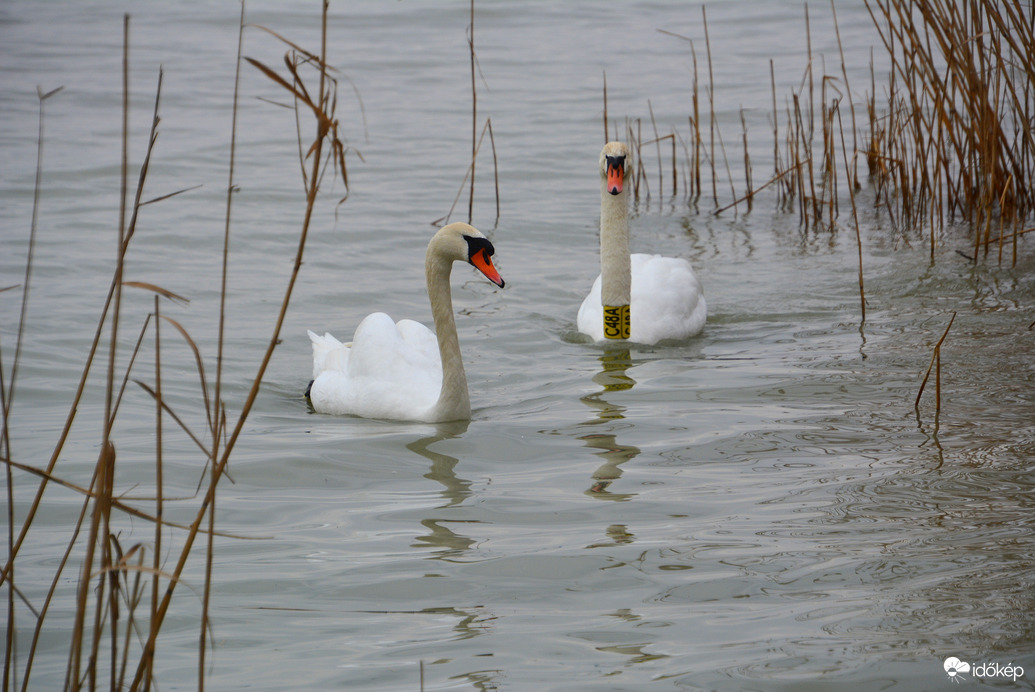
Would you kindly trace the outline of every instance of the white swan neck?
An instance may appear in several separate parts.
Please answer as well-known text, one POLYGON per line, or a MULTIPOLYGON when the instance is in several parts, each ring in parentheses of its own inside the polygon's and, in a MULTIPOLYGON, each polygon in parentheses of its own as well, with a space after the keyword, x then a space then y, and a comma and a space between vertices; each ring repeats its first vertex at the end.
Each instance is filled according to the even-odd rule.
POLYGON ((463 365, 451 299, 450 279, 452 261, 443 257, 429 248, 426 260, 426 273, 427 287, 442 366, 442 384, 439 398, 433 409, 437 420, 457 420, 470 418, 470 403, 465 371, 463 365))
POLYGON ((628 306, 630 301, 631 281, 631 268, 629 244, 628 203, 626 192, 616 195, 612 195, 606 191, 606 184, 602 180, 601 189, 600 252, 601 262, 601 301, 603 306, 628 306))

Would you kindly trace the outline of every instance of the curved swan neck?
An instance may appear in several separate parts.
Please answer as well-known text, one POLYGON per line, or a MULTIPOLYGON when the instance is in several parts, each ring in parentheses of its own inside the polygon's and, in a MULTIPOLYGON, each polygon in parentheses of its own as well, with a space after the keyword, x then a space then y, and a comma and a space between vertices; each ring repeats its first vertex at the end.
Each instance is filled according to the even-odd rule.
POLYGON ((434 407, 437 420, 456 420, 470 418, 470 404, 466 376, 462 360, 451 299, 450 278, 452 263, 429 247, 425 263, 427 287, 442 366, 442 384, 439 398, 434 407))
POLYGON ((606 189, 606 182, 602 179, 601 186, 600 251, 601 263, 601 301, 604 306, 626 306, 630 304, 631 276, 627 193, 623 192, 617 195, 610 194, 606 189))

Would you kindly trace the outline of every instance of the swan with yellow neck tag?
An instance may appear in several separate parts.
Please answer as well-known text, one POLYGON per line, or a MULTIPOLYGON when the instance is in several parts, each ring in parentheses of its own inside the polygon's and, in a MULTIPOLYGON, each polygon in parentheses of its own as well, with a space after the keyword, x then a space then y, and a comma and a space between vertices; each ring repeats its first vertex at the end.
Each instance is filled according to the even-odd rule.
POLYGON ((699 334, 705 325, 707 309, 702 287, 689 262, 684 259, 643 253, 629 254, 629 179, 632 166, 631 154, 623 142, 608 142, 602 150, 599 161, 601 184, 600 250, 601 272, 578 311, 576 324, 579 331, 599 342, 628 341, 651 346, 663 340, 683 340, 699 334))

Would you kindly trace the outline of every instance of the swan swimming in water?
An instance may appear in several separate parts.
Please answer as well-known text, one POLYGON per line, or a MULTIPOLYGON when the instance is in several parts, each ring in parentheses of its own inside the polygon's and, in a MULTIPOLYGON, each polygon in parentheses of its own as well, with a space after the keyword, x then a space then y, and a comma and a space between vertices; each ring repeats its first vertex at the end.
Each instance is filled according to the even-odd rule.
POLYGON ((599 342, 622 339, 650 346, 664 339, 685 339, 702 332, 706 319, 706 304, 702 287, 689 262, 684 259, 629 252, 628 194, 626 182, 632 168, 630 152, 623 142, 608 142, 600 154, 601 198, 600 247, 601 271, 580 308, 577 317, 577 329, 599 342))
POLYGON ((455 222, 440 229, 429 242, 425 264, 427 287, 435 329, 434 333, 423 324, 405 319, 396 323, 386 314, 377 311, 363 319, 356 329, 352 343, 343 344, 328 333, 323 336, 308 332, 313 347, 313 379, 305 393, 316 412, 338 415, 353 415, 369 418, 431 422, 466 420, 470 418, 470 401, 454 318, 449 281, 453 261, 469 262, 501 289, 505 284, 490 259, 495 251, 491 242, 473 226, 455 222))

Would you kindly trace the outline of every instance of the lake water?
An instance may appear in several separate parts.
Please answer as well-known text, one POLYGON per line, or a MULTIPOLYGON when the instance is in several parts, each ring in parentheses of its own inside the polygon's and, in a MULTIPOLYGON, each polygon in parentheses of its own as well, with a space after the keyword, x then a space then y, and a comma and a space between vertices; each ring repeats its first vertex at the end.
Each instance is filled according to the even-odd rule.
MULTIPOLYGON (((691 259, 705 287, 710 314, 704 334, 681 344, 625 349, 586 344, 574 332, 576 310, 599 270, 597 236, 604 73, 612 122, 640 121, 643 133, 687 135, 695 56, 706 109, 707 66, 701 5, 681 2, 479 2, 475 15, 479 127, 490 117, 499 166, 500 214, 497 224, 487 149, 478 158, 473 223, 493 239, 506 289, 497 289, 464 266, 453 271, 454 300, 474 411, 470 424, 421 425, 313 415, 301 396, 311 372, 307 327, 348 339, 361 317, 375 310, 428 322, 422 263, 433 222, 448 213, 470 160, 471 132, 468 2, 332 2, 328 58, 340 71, 337 118, 348 145, 349 193, 328 175, 278 349, 219 491, 217 526, 232 537, 216 540, 208 687, 229 690, 417 690, 447 690, 912 690, 948 688, 944 659, 1022 666, 1018 680, 970 675, 969 686, 1035 687, 1035 252, 1025 239, 1016 266, 959 256, 971 244, 966 229, 945 229, 932 265, 924 230, 895 229, 860 192, 867 318, 861 325, 854 230, 844 204, 838 231, 806 229, 766 191, 747 209, 715 215, 710 190, 697 204, 660 192, 653 144, 643 154, 651 188, 634 209, 632 248, 691 259), (915 412, 920 379, 953 312, 958 314, 941 351, 941 413, 935 416, 933 383, 915 412)), ((239 4, 10 1, 0 4, 0 288, 23 283, 35 168, 39 89, 65 88, 47 101, 40 219, 23 356, 11 420, 13 458, 43 468, 66 416, 114 267, 119 179, 122 16, 130 12, 133 169, 143 156, 161 66, 160 132, 144 199, 202 186, 144 209, 127 260, 127 279, 157 284, 192 301, 162 307, 194 337, 213 372, 239 4)), ((224 399, 234 421, 270 333, 291 268, 304 207, 293 116, 279 87, 247 65, 242 70, 224 399)), ((803 3, 756 1, 707 4, 716 117, 731 172, 718 165, 719 207, 744 193, 741 113, 747 123, 755 185, 772 177, 770 59, 782 118, 808 64, 803 3)), ((159 689, 194 689, 202 560, 192 561, 159 640, 159 689)), ((18 585, 39 605, 82 499, 52 487, 19 559, 18 585)), ((130 386, 115 429, 120 493, 145 498, 153 487, 154 405, 146 393, 130 386)), ((876 64, 878 89, 887 70, 870 17, 861 1, 835 4, 854 101, 861 103, 876 64)), ((193 355, 166 325, 162 351, 165 397, 194 430, 204 427, 193 355)), ((87 485, 99 448, 103 382, 94 376, 56 474, 87 485)), ((190 521, 204 459, 167 420, 166 483, 170 519, 190 521)), ((64 679, 76 568, 48 617, 30 688, 57 689, 64 679)), ((319 44, 317 3, 248 3, 248 19, 316 52, 319 44)), ((830 5, 809 5, 815 76, 842 74, 830 5)), ((150 292, 126 290, 122 365, 153 303, 150 292)), ((16 339, 20 290, 0 292, 0 341, 6 373, 16 339)), ((250 27, 243 52, 283 72, 284 43, 250 27)), ((17 528, 37 485, 32 476, 13 475, 17 528)), ((152 542, 152 526, 129 518, 120 523, 122 545, 152 542)), ((15 622, 22 656, 35 623, 21 605, 15 622)), ((174 563, 183 532, 169 530, 163 549, 174 563)), ((151 377, 153 355, 143 355, 133 377, 151 377)), ((451 218, 466 221, 466 195, 451 218)))

